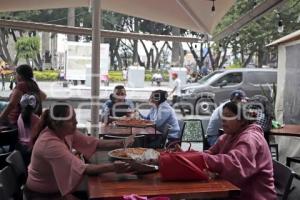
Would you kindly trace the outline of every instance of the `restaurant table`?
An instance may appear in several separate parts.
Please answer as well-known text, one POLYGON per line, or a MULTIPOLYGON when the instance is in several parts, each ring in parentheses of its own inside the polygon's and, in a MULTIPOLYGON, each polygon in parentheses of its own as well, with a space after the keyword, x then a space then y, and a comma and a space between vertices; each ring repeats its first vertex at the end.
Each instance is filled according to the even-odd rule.
MULTIPOLYGON (((88 193, 90 199, 122 199, 123 195, 137 194, 137 195, 150 197, 159 196, 166 196, 172 199, 205 198, 203 199, 226 198, 231 198, 239 195, 240 189, 229 182, 221 179, 217 179, 206 181, 162 181, 159 173, 157 172, 142 175, 128 174, 107 173, 97 176, 88 176, 88 193)), ((98 152, 96 157, 100 159, 95 163, 101 163, 108 152, 98 152)))
POLYGON ((154 128, 154 127, 139 128, 133 127, 122 127, 110 125, 105 126, 101 124, 100 127, 100 131, 99 136, 107 135, 107 134, 111 135, 122 136, 127 136, 132 134, 141 135, 161 135, 162 133, 154 128))
POLYGON ((282 128, 276 129, 271 129, 270 131, 270 135, 285 136, 289 136, 300 137, 300 125, 285 124, 282 128))

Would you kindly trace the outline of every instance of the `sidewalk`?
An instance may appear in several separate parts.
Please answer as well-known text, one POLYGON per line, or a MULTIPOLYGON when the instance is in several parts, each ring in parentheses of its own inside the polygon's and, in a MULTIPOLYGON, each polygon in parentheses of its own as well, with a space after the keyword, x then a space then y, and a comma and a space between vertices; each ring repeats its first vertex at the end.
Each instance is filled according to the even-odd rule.
MULTIPOLYGON (((63 87, 62 82, 55 81, 53 82, 45 82, 39 81, 38 84, 41 90, 43 90, 47 95, 48 99, 90 99, 91 95, 91 87, 84 85, 76 85, 69 84, 68 87, 63 87)), ((127 93, 127 98, 130 99, 139 101, 148 100, 152 91, 160 89, 161 90, 165 90, 169 92, 172 90, 168 82, 162 82, 161 86, 151 85, 151 82, 145 82, 144 88, 133 88, 125 86, 127 93)), ((113 90, 116 85, 124 85, 124 83, 110 83, 109 86, 100 85, 100 99, 108 99, 109 95, 113 90)), ((11 92, 9 88, 9 84, 10 83, 6 82, 5 90, 0 92, 0 99, 7 99, 11 92)))

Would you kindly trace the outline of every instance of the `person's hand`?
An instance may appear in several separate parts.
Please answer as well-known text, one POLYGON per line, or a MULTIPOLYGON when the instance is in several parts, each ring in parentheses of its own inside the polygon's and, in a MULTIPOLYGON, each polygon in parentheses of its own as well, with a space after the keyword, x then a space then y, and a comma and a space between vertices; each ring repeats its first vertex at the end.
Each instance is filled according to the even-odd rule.
POLYGON ((114 169, 114 171, 117 173, 126 173, 132 171, 132 169, 129 163, 124 162, 120 161, 116 161, 113 163, 114 169))
POLYGON ((132 145, 134 142, 136 134, 133 134, 131 135, 124 140, 124 148, 128 148, 127 147, 132 145))
POLYGON ((133 161, 132 163, 131 161, 131 166, 133 170, 137 173, 141 173, 139 174, 143 173, 152 172, 158 170, 158 166, 157 165, 149 164, 145 164, 144 162, 142 163, 137 161, 133 161))

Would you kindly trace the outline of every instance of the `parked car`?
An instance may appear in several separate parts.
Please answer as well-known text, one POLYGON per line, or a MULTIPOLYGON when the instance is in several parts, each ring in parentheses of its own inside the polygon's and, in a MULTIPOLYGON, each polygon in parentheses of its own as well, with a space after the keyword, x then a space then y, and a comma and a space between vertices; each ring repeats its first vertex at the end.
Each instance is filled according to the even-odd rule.
POLYGON ((191 84, 186 85, 181 88, 182 96, 180 103, 183 107, 189 110, 193 113, 198 114, 209 114, 221 103, 228 100, 231 91, 238 89, 245 91, 248 97, 251 97, 258 94, 270 96, 273 91, 273 84, 277 84, 277 69, 247 68, 241 68, 239 69, 225 69, 217 70, 200 79, 197 83, 191 84))

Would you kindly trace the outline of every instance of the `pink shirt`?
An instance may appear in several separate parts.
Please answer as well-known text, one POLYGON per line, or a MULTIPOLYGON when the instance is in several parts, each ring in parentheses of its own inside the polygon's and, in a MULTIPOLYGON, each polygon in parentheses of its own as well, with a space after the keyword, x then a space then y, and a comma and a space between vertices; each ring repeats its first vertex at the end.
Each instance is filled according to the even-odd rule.
POLYGON ((241 189, 241 195, 239 199, 246 200, 273 200, 277 199, 274 184, 272 159, 269 148, 266 142, 261 128, 255 124, 251 124, 241 133, 235 136, 226 134, 222 135, 216 144, 208 150, 212 153, 202 153, 210 171, 219 173, 220 177, 230 181, 241 189))
POLYGON ((18 138, 20 143, 29 147, 32 147, 32 142, 31 140, 32 136, 32 132, 34 127, 39 121, 39 117, 37 115, 33 114, 31 116, 31 123, 30 128, 26 127, 25 127, 21 114, 20 114, 17 122, 18 128, 18 138))
MULTIPOLYGON (((14 124, 16 124, 18 119, 19 114, 20 116, 21 110, 19 104, 17 106, 12 109, 8 115, 8 117, 9 123, 14 124)), ((26 82, 21 82, 17 83, 16 87, 15 87, 10 95, 9 99, 11 100, 10 98, 12 97, 13 93, 16 93, 17 91, 21 91, 23 95, 24 94, 27 93, 29 90, 26 82)), ((21 99, 18 99, 18 103, 20 100, 21 99)))
POLYGON ((60 192, 63 196, 72 192, 78 185, 82 179, 86 166, 84 162, 76 156, 72 154, 71 149, 73 148, 82 153, 88 159, 96 150, 99 140, 93 137, 86 136, 77 131, 72 135, 67 136, 64 141, 57 137, 49 128, 44 129, 34 145, 32 153, 31 162, 28 169, 28 176, 26 184, 29 189, 42 193, 53 193, 60 192))

